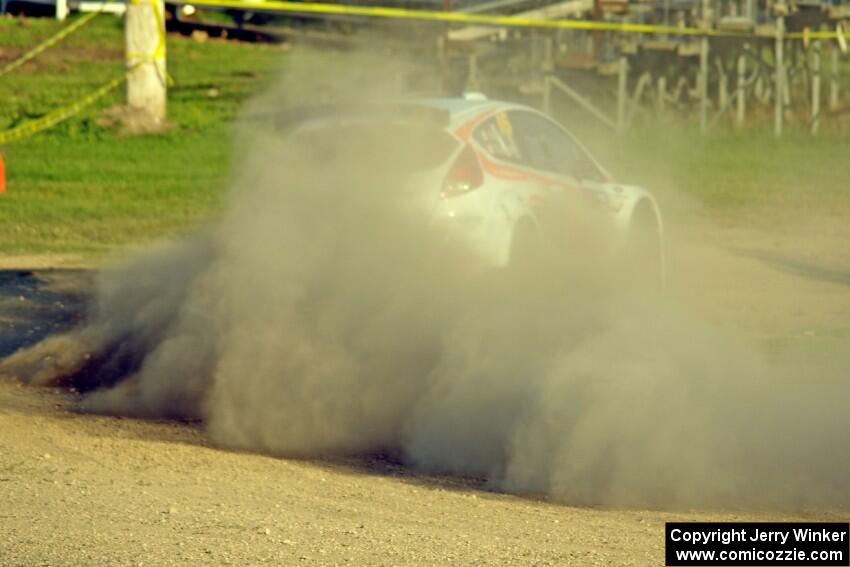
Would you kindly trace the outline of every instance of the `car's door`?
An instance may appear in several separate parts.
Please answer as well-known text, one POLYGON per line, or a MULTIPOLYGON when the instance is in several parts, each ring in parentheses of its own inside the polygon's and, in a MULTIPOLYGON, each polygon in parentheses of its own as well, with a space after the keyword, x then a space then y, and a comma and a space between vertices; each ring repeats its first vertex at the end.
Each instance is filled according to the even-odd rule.
MULTIPOLYGON (((602 225, 590 220, 589 214, 607 213, 609 177, 563 127, 545 116, 532 111, 516 110, 508 113, 515 132, 517 144, 533 168, 541 185, 550 188, 545 205, 541 207, 537 216, 540 223, 555 240, 585 237, 588 233, 578 234, 576 230, 595 230, 602 225)), ((609 215, 605 214, 599 220, 610 220, 609 215)))
POLYGON ((610 189, 614 186, 610 178, 564 128, 544 115, 529 111, 518 110, 511 112, 511 121, 516 130, 517 143, 535 169, 546 176, 554 176, 559 180, 568 200, 573 197, 593 206, 605 206, 610 189))

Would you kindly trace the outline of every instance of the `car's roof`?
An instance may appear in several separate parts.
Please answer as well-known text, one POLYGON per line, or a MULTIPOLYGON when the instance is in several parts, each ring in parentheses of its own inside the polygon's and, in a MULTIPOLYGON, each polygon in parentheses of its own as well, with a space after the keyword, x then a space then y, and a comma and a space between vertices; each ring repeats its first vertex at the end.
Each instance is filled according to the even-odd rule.
POLYGON ((315 126, 338 124, 341 117, 349 122, 378 120, 385 119, 429 123, 452 132, 478 121, 480 116, 512 110, 522 110, 537 113, 534 109, 521 104, 487 99, 481 95, 468 98, 411 98, 388 103, 379 103, 348 107, 328 105, 321 105, 307 110, 303 109, 294 116, 294 120, 302 125, 308 124, 315 126))
POLYGON ((524 106, 497 100, 482 99, 476 98, 424 98, 410 100, 409 103, 419 106, 424 106, 443 111, 448 112, 450 124, 455 125, 466 120, 471 117, 485 111, 491 111, 506 110, 510 108, 525 108, 524 106))
POLYGON ((424 99, 413 99, 413 103, 446 110, 453 114, 479 109, 489 108, 500 101, 475 99, 455 98, 428 98, 424 99))

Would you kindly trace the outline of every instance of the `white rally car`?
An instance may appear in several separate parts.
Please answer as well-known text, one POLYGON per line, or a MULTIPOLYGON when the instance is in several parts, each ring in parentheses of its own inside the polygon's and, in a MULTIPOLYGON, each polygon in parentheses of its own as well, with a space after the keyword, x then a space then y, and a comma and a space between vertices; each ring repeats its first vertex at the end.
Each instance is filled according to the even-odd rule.
POLYGON ((303 115, 297 133, 337 132, 341 129, 379 125, 396 131, 386 135, 400 139, 431 137, 430 149, 414 167, 421 191, 416 205, 445 227, 446 232, 461 240, 485 264, 499 268, 519 263, 545 243, 562 250, 565 258, 579 247, 588 248, 588 234, 605 245, 592 247, 626 263, 642 262, 636 266, 644 281, 664 282, 663 233, 660 211, 652 194, 642 187, 618 183, 565 128, 545 114, 524 105, 491 100, 475 92, 462 98, 420 99, 389 105, 377 105, 356 113, 348 109, 340 115, 327 114, 305 120, 303 115), (596 229, 583 232, 583 241, 572 239, 569 225, 586 224, 589 217, 596 229))

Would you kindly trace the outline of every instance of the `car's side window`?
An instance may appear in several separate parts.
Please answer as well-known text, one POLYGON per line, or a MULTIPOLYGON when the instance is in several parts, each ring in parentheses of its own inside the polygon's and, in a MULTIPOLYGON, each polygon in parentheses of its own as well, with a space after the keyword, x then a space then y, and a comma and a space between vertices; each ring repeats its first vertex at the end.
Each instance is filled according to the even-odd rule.
POLYGON ((508 113, 515 132, 515 137, 521 151, 525 153, 533 167, 558 174, 596 181, 601 181, 603 176, 591 159, 574 141, 571 137, 556 124, 546 118, 534 113, 523 111, 512 111, 508 113))
POLYGON ((527 160, 517 142, 514 129, 506 113, 499 113, 481 123, 474 131, 473 138, 484 150, 494 158, 515 163, 528 165, 527 160))

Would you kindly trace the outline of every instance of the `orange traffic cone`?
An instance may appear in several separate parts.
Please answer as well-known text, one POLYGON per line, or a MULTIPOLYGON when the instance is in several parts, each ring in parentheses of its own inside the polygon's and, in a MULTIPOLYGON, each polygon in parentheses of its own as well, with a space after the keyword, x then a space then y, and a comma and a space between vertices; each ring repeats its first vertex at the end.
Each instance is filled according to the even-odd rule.
POLYGON ((5 167, 3 157, 1 152, 0 155, 0 193, 4 193, 6 188, 5 167))

